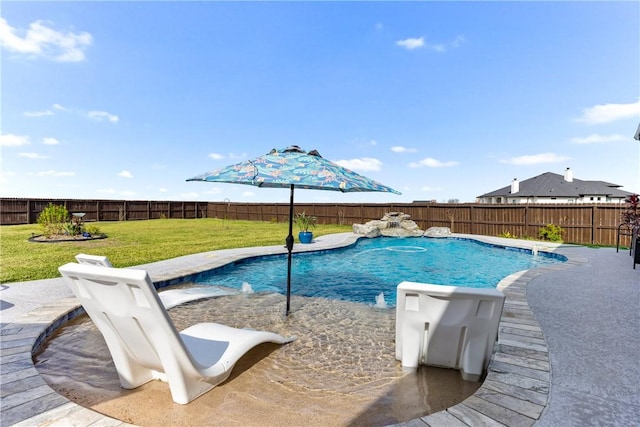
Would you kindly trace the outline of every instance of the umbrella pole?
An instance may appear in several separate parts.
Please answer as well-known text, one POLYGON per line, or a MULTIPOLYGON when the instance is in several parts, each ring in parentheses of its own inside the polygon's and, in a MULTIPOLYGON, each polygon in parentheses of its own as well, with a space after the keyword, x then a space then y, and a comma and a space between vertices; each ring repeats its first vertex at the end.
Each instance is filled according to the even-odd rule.
POLYGON ((293 230, 294 202, 294 186, 292 183, 290 186, 290 197, 289 216, 289 220, 288 235, 286 239, 286 246, 288 253, 287 282, 286 305, 286 316, 288 316, 290 311, 291 276, 292 252, 294 243, 293 230))

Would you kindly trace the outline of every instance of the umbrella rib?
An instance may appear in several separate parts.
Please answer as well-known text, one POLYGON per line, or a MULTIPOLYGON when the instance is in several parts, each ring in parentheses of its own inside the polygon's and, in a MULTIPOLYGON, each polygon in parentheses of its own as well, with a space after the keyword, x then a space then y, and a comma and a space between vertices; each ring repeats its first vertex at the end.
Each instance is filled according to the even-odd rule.
POLYGON ((256 178, 258 175, 259 174, 257 166, 255 165, 253 161, 249 160, 248 159, 248 163, 254 168, 254 175, 251 179, 252 183, 252 185, 255 185, 255 182, 256 178))

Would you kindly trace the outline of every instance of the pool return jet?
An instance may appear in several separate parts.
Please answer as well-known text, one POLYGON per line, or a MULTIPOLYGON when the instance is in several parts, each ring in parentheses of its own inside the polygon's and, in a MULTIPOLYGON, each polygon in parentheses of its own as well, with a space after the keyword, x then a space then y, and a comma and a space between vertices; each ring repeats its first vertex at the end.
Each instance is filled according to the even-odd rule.
POLYGON ((290 188, 289 220, 288 235, 285 241, 288 254, 286 304, 286 316, 290 311, 291 273, 292 253, 294 242, 293 231, 294 209, 294 188, 348 192, 387 192, 395 194, 402 194, 397 191, 323 158, 316 149, 308 152, 295 145, 282 149, 272 149, 268 154, 220 169, 202 174, 186 180, 250 185, 267 188, 290 188))

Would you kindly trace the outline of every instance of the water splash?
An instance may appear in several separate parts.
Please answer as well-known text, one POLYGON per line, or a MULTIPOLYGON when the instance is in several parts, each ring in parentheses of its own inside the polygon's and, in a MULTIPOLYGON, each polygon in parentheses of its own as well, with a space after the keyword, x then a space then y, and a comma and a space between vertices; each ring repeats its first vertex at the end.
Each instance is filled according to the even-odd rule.
POLYGON ((384 292, 382 292, 376 296, 376 300, 375 307, 378 308, 388 308, 386 301, 385 302, 384 292))
POLYGON ((250 294, 254 293, 254 291, 250 283, 246 282, 243 282, 241 290, 242 293, 246 294, 250 294))
POLYGON ((538 249, 537 245, 534 244, 532 248, 532 254, 535 256, 539 255, 538 254, 538 249))

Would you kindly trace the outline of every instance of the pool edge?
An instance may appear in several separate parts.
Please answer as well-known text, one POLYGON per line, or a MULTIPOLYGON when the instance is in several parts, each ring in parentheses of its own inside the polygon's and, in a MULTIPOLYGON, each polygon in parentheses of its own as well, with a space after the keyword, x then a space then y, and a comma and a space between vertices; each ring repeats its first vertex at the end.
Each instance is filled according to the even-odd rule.
MULTIPOLYGON (((471 425, 496 421, 509 425, 531 425, 540 418, 548 402, 551 379, 551 370, 546 342, 540 326, 526 299, 526 285, 539 275, 584 264, 584 260, 568 257, 566 262, 512 274, 501 281, 497 288, 506 294, 505 308, 501 317, 497 346, 488 369, 488 374, 482 385, 473 395, 456 405, 430 415, 394 425, 399 426, 432 426, 445 425, 455 422, 471 425), (538 332, 542 338, 535 337, 538 332)), ((67 298, 39 308, 2 327, 2 347, 0 352, 2 367, 3 388, 10 384, 10 391, 3 390, 1 425, 29 426, 50 424, 61 420, 80 426, 129 426, 133 425, 109 417, 76 404, 55 392, 40 376, 33 363, 32 356, 44 340, 58 328, 79 314, 81 310, 76 298, 67 298)), ((561 249, 561 245, 481 236, 455 234, 451 237, 463 237, 495 244, 526 248, 536 244, 551 252, 561 249)), ((361 237, 349 233, 340 233, 342 240, 334 247, 347 246, 361 237)), ((323 250, 317 247, 307 247, 304 251, 323 250)))

